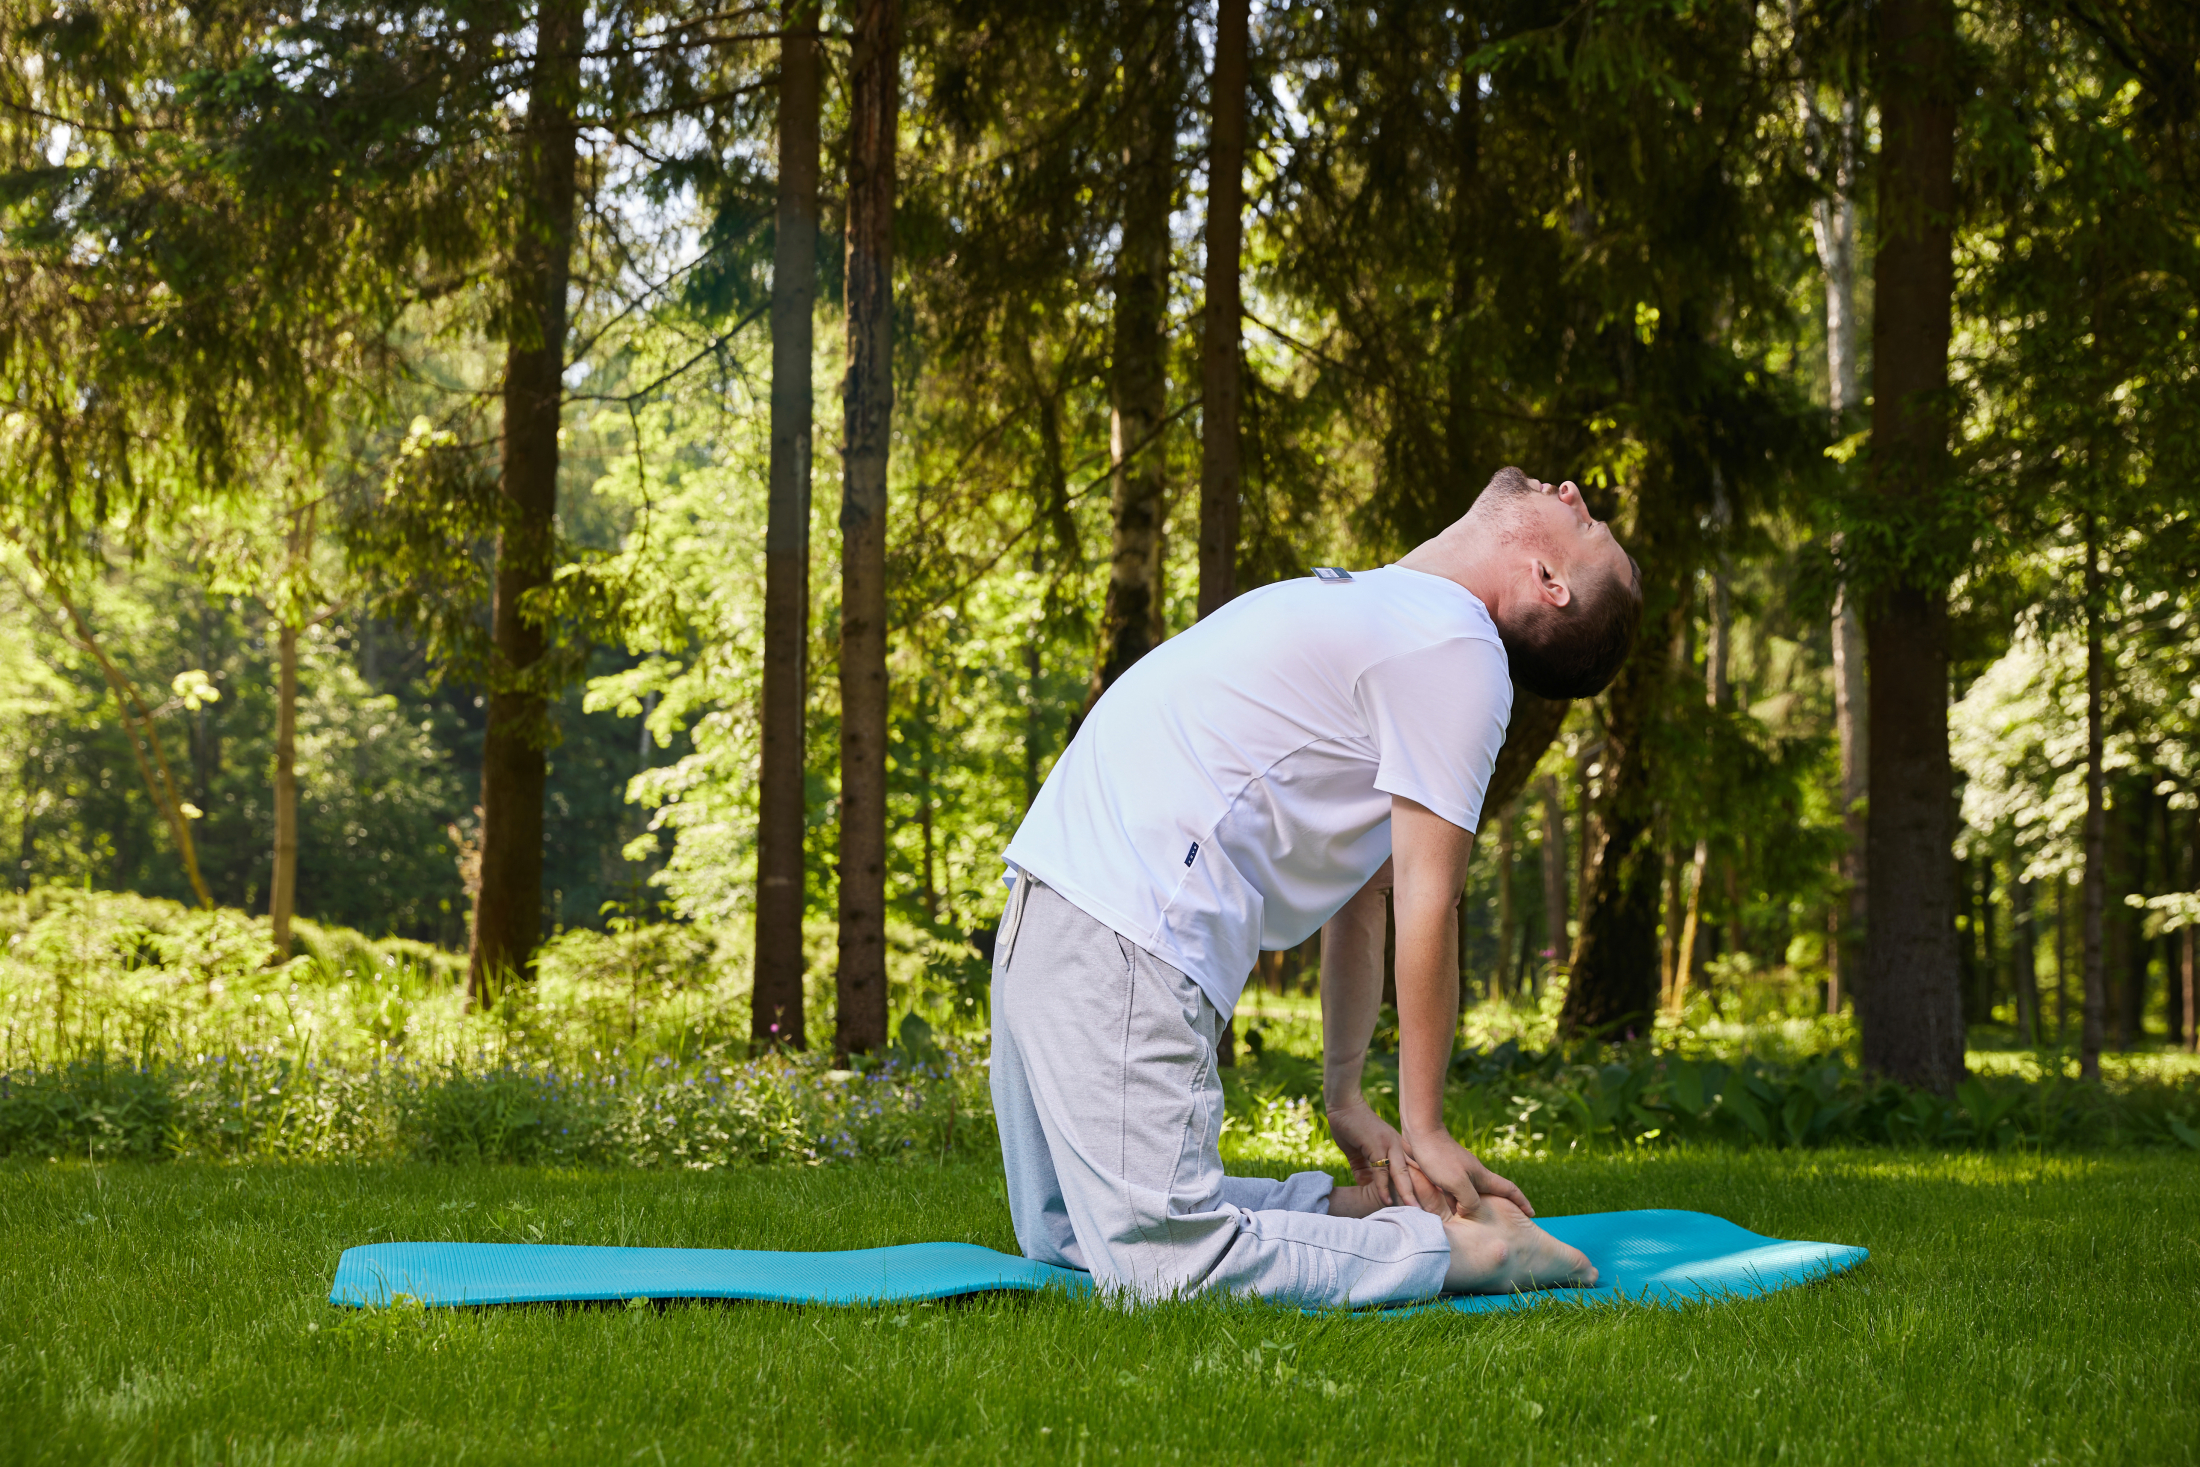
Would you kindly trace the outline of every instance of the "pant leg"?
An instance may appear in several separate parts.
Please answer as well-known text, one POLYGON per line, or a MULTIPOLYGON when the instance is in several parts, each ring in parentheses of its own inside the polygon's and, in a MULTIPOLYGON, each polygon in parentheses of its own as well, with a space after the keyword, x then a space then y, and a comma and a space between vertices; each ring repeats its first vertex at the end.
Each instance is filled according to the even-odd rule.
MULTIPOLYGON (((1025 903, 1012 948, 996 969, 994 1022, 996 1076, 1006 1053, 1017 1112, 1001 1126, 1005 1149, 1035 1118, 1053 1172, 1051 1189, 1033 1188, 1035 1208, 1017 1213, 1018 1239, 1047 1243, 1050 1200, 1057 1198, 1084 1265, 1104 1287, 1149 1298, 1219 1289, 1313 1305, 1374 1303, 1437 1294, 1450 1252, 1440 1222, 1415 1208, 1386 1209, 1364 1220, 1327 1217, 1328 1177, 1311 1172, 1283 1181, 1226 1177, 1218 1157, 1223 1094, 1214 1061, 1219 1015, 1191 979, 1086 915, 1051 890, 1035 886, 1025 903)), ((1010 1165, 1033 1173, 1038 1169, 1026 1159, 1010 1165)))
POLYGON ((1003 1160, 1007 1194, 1019 1249, 1028 1259, 1090 1272, 1073 1232, 1020 1049, 1011 1030, 1000 1021, 1004 1009, 1003 974, 1013 952, 1030 889, 1020 876, 997 936, 991 994, 993 1020, 989 1080, 1003 1160))

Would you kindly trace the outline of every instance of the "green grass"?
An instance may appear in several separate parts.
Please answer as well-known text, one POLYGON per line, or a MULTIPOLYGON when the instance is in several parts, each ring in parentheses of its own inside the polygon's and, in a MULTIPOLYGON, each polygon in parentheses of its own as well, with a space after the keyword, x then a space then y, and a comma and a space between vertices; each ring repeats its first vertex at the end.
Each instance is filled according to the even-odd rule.
POLYGON ((1555 1307, 1512 1316, 1310 1317, 1248 1303, 1196 1302, 1130 1311, 1057 1297, 1003 1296, 933 1307, 835 1310, 746 1305, 352 1313, 324 1303, 336 1255, 346 1244, 402 1237, 838 1249, 936 1238, 1013 1247, 993 1170, 974 1162, 673 1173, 406 1167, 21 1164, 0 1168, 0 1458, 18 1462, 961 1460, 1859 1462, 2195 1461, 2200 1434, 2200 1163, 2174 1154, 1931 1156, 1886 1150, 1678 1151, 1524 1164, 1514 1171, 1545 1213, 1666 1205, 1716 1211, 1766 1234, 1867 1244, 1874 1258, 1854 1274, 1750 1302, 1685 1309, 1555 1307))

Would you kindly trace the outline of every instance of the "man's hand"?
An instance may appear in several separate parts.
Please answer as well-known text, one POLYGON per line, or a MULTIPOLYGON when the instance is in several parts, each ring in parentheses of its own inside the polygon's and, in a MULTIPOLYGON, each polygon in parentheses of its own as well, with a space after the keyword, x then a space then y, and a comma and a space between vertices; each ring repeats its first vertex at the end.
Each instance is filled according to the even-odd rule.
POLYGON ((1346 1157, 1356 1183, 1373 1188, 1382 1205, 1430 1205, 1421 1196, 1408 1173, 1410 1153, 1403 1137, 1368 1106, 1363 1097, 1351 1096, 1328 1108, 1328 1119, 1332 1138, 1346 1157))
POLYGON ((1404 1139, 1410 1155, 1411 1168, 1418 1168, 1424 1187, 1439 1188, 1457 1216, 1471 1216, 1480 1197, 1491 1196, 1507 1200, 1531 1218, 1535 1211, 1517 1186, 1494 1173, 1441 1128, 1429 1133, 1417 1131, 1404 1139))

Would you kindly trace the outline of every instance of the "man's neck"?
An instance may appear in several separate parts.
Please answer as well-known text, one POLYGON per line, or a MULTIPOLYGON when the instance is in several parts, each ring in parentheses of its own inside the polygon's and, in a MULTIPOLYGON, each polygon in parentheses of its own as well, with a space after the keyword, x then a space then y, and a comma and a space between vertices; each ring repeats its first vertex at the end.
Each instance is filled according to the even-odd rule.
POLYGON ((1499 616, 1506 589, 1498 548, 1501 542, 1495 531, 1465 518, 1420 545, 1396 562, 1399 566, 1453 581, 1479 598, 1493 617, 1499 616))

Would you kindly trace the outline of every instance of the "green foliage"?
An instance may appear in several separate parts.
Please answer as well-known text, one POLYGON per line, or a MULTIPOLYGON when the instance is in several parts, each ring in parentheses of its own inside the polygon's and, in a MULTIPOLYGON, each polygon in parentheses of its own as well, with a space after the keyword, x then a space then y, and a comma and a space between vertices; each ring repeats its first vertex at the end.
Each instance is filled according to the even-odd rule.
POLYGON ((1708 1141, 1784 1148, 1863 1143, 1948 1149, 2141 1144, 2181 1147, 2200 1105, 2200 1087, 2187 1083, 2137 1081, 2110 1090, 2054 1075, 2040 1081, 1973 1075, 1948 1098, 1861 1075, 1835 1056, 1797 1065, 1749 1057, 1722 1061, 1639 1046, 1609 1052, 1525 1051, 1509 1044, 1487 1051, 1469 1050, 1454 1058, 1453 1075, 1462 1087, 1449 1109, 1460 1134, 1486 1138, 1490 1156, 1554 1154, 1570 1150, 1708 1141))
POLYGON ((864 1071, 835 1070, 826 1057, 773 1057, 741 1064, 674 1067, 669 1060, 565 1072, 552 1066, 460 1060, 422 1063, 398 1057, 363 1067, 316 1064, 250 1052, 137 1064, 101 1056, 0 1074, 0 1156, 291 1161, 402 1159, 455 1164, 583 1165, 706 1170, 752 1165, 794 1165, 991 1150, 995 1145, 983 1066, 968 1045, 932 1046, 924 1063, 893 1056, 864 1071))

